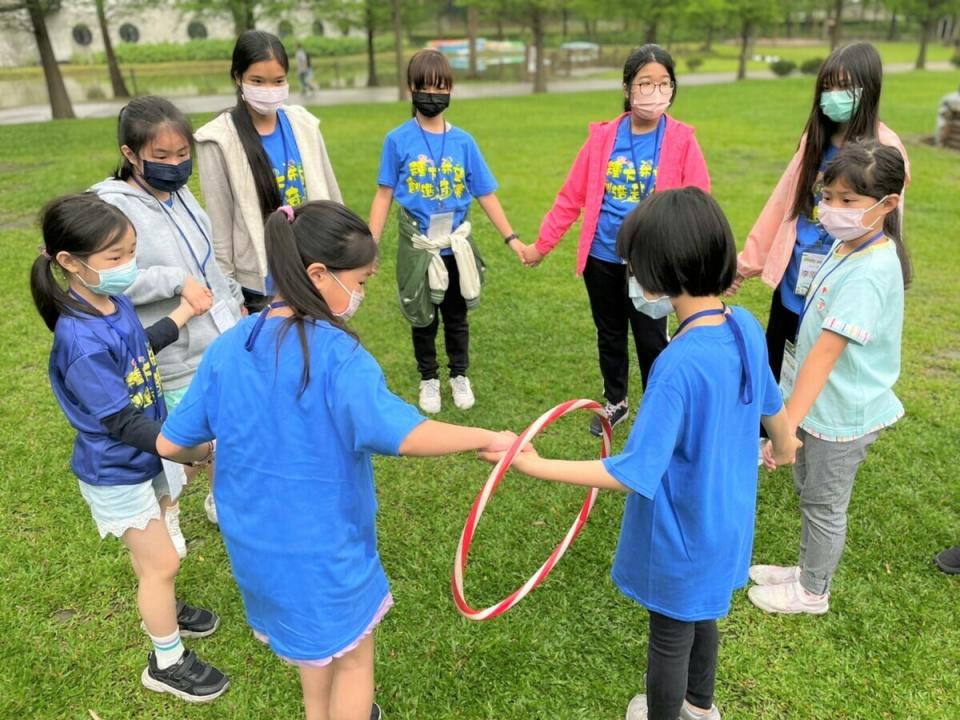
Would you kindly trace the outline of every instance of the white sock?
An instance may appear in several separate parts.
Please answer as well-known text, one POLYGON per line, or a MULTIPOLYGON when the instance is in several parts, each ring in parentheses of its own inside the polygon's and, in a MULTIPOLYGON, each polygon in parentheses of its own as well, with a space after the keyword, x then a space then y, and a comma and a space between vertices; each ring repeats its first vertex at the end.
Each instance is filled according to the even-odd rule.
POLYGON ((165 669, 175 664, 179 661, 185 651, 180 637, 179 628, 168 636, 158 637, 150 635, 154 648, 158 669, 165 669))

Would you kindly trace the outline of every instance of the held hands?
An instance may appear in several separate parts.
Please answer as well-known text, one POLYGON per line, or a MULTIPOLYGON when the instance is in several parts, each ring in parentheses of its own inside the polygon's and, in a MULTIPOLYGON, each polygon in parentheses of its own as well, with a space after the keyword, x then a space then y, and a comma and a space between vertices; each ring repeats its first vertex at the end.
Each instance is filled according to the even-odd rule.
MULTIPOLYGON (((493 449, 492 445, 479 452, 480 459, 491 464, 496 464, 503 458, 516 436, 510 433, 513 437, 512 441, 502 448, 493 449)), ((523 472, 523 468, 525 461, 540 458, 532 444, 528 443, 516 457, 513 464, 513 468, 523 472)))
POLYGON ((185 300, 192 306, 195 316, 208 312, 212 308, 213 302, 213 293, 206 287, 191 276, 185 280, 181 293, 181 302, 185 300))
POLYGON ((737 272, 734 280, 730 287, 724 292, 724 296, 730 297, 736 294, 740 289, 745 279, 745 276, 738 272, 737 272))
POLYGON ((797 451, 803 444, 795 434, 790 436, 786 447, 775 447, 773 442, 769 440, 763 445, 763 464, 770 472, 782 465, 791 465, 795 463, 797 451))
POLYGON ((527 246, 523 242, 516 238, 515 238, 508 243, 508 247, 513 251, 521 263, 525 264, 524 255, 524 251, 527 246))
POLYGON ((523 246, 522 253, 522 261, 526 267, 536 267, 546 257, 537 250, 535 244, 523 246))

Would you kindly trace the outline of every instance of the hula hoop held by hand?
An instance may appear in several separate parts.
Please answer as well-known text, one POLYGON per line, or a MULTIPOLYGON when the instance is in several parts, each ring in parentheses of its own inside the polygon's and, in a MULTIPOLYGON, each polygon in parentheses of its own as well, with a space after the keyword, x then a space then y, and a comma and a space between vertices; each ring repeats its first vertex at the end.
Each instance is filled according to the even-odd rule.
POLYGON ((452 589, 455 603, 459 611, 469 619, 477 621, 487 620, 499 616, 515 605, 546 578, 582 529, 594 505, 598 492, 597 488, 590 489, 575 520, 560 543, 541 566, 524 584, 498 603, 484 609, 474 609, 467 602, 464 595, 464 575, 468 559, 468 555, 479 520, 490 498, 516 458, 537 434, 561 417, 576 410, 583 409, 592 411, 600 417, 602 428, 602 441, 600 458, 609 456, 612 438, 612 429, 601 405, 595 401, 580 399, 565 402, 543 414, 524 431, 495 466, 474 502, 466 521, 457 548, 453 570, 452 589))

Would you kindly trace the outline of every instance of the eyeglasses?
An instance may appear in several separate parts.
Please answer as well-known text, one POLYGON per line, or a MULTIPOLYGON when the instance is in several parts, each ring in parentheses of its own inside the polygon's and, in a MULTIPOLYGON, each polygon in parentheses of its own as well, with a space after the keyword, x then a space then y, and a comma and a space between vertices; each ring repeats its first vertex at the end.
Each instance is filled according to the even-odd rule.
POLYGON ((640 95, 645 96, 653 95, 655 87, 661 95, 672 95, 676 84, 671 81, 665 81, 660 83, 644 82, 631 84, 631 87, 637 88, 640 95))

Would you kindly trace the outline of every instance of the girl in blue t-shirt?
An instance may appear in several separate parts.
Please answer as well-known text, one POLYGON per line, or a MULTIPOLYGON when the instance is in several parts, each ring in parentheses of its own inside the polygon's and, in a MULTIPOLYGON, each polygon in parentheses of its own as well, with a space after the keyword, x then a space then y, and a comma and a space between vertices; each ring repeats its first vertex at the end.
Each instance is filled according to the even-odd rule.
POLYGON ((799 562, 794 566, 754 565, 749 576, 758 584, 748 592, 751 602, 767 612, 822 614, 828 612, 830 583, 844 549, 847 523, 846 512, 858 468, 882 429, 894 424, 905 412, 892 388, 899 375, 905 287, 912 276, 909 258, 900 233, 899 202, 906 178, 904 159, 898 149, 869 141, 845 144, 825 170, 819 221, 836 241, 812 280, 801 311, 796 356, 786 354, 780 382, 788 399, 787 413, 803 444, 794 469, 794 484, 800 499, 801 527, 799 562))
MULTIPOLYGON (((54 335, 49 365, 51 387, 67 419, 77 431, 71 465, 102 538, 114 534, 127 546, 138 581, 138 605, 145 629, 154 645, 140 679, 147 689, 172 694, 189 702, 210 702, 227 690, 228 678, 182 646, 181 637, 204 637, 216 631, 220 619, 210 611, 194 608, 175 599, 175 581, 180 562, 162 517, 172 495, 156 451, 156 440, 166 412, 155 354, 178 338, 179 329, 198 312, 184 297, 174 311, 144 331, 130 300, 121 293, 137 279, 136 233, 123 212, 90 193, 54 199, 42 212, 43 247, 31 270, 31 290, 38 312, 54 335)), ((182 462, 202 461, 212 456, 212 444, 183 454, 182 462)))
MULTIPOLYGON (((773 438, 776 460, 789 464, 797 450, 778 388, 768 367, 762 329, 746 309, 725 307, 720 297, 735 273, 735 246, 730 228, 717 203, 697 187, 655 193, 627 216, 617 234, 617 254, 628 261, 625 270, 636 310, 654 317, 674 311, 680 323, 675 336, 654 362, 640 410, 622 454, 602 460, 580 462, 544 459, 531 450, 518 456, 513 467, 533 477, 628 492, 612 577, 622 592, 648 609, 650 620, 645 695, 638 695, 629 702, 627 720, 719 719, 713 700, 718 641, 716 619, 727 615, 733 591, 746 583, 752 545, 756 494, 756 429, 761 420, 773 438)), ((500 454, 484 453, 486 460, 497 461, 500 454)))
POLYGON ((265 230, 268 266, 278 294, 266 308, 218 338, 207 352, 185 398, 164 425, 158 447, 164 456, 185 460, 189 448, 217 438, 218 480, 214 490, 222 534, 251 629, 281 657, 299 667, 307 718, 369 718, 373 696, 373 630, 392 605, 392 595, 377 551, 372 455, 437 455, 476 449, 506 449, 514 435, 429 421, 388 390, 380 367, 347 324, 364 299, 364 284, 376 270, 378 248, 366 224, 346 207, 330 201, 316 201, 295 208, 282 207, 268 219, 265 230))

